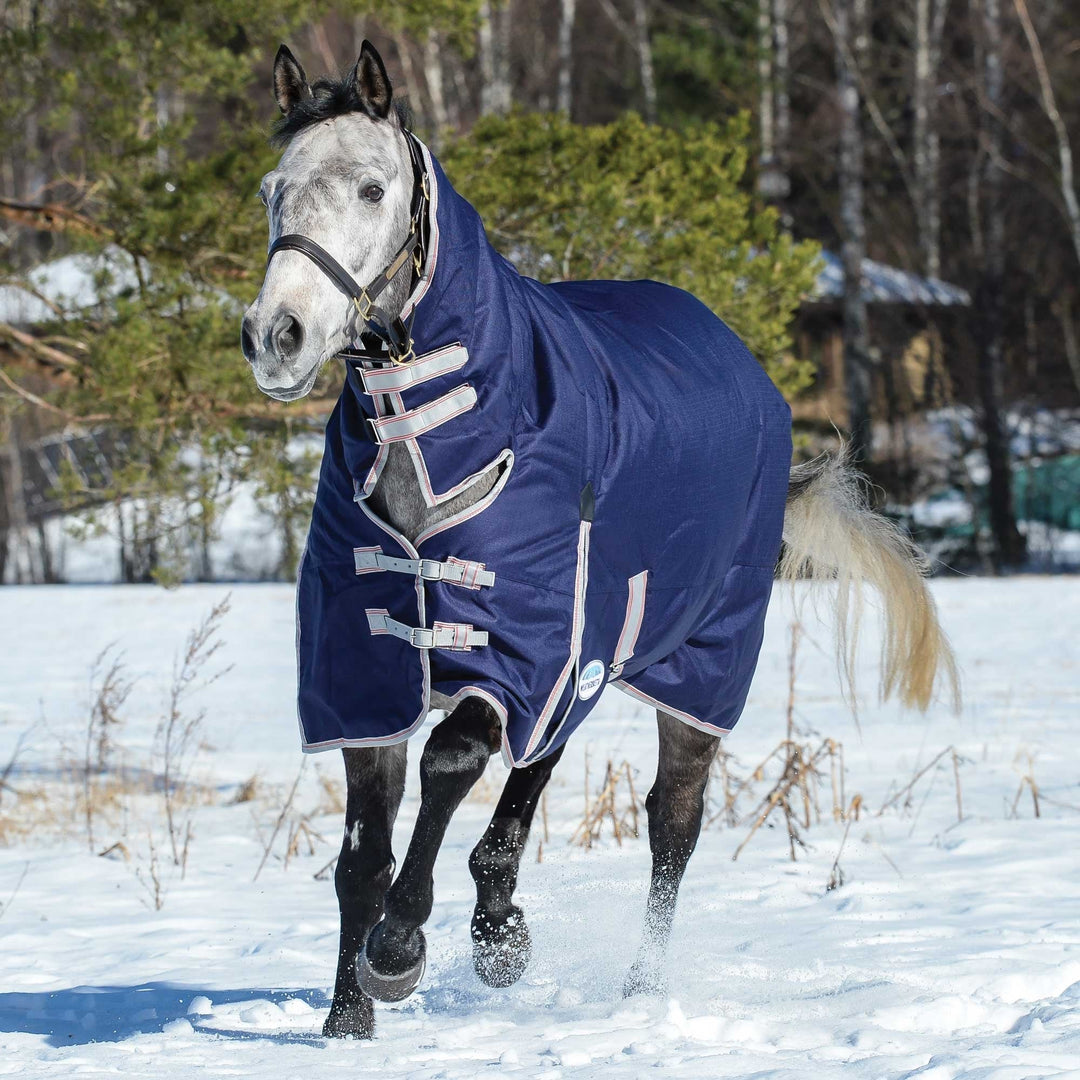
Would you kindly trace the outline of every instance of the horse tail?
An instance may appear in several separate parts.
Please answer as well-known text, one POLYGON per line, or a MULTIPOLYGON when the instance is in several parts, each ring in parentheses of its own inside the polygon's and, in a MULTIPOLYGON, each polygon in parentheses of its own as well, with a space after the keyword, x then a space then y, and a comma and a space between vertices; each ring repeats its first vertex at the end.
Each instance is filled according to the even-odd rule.
POLYGON ((897 691, 904 705, 925 711, 938 690, 946 691, 956 711, 960 704, 958 670, 952 650, 938 619, 935 604, 926 583, 927 557, 894 523, 870 509, 865 478, 850 465, 845 448, 791 468, 783 531, 784 547, 779 566, 779 577, 787 582, 808 577, 812 582, 836 581, 835 616, 837 661, 850 701, 854 701, 854 662, 864 598, 862 585, 869 582, 877 591, 883 603, 884 634, 881 653, 880 696, 883 701, 897 691))

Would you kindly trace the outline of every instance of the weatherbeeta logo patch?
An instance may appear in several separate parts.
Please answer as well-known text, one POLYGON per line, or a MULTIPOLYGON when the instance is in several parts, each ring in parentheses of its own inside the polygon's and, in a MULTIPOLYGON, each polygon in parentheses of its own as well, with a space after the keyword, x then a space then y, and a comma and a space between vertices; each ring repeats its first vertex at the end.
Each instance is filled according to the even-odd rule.
POLYGON ((589 699, 600 689, 604 682, 605 672, 605 666, 599 659, 589 662, 581 672, 578 688, 578 695, 580 699, 585 700, 589 699))

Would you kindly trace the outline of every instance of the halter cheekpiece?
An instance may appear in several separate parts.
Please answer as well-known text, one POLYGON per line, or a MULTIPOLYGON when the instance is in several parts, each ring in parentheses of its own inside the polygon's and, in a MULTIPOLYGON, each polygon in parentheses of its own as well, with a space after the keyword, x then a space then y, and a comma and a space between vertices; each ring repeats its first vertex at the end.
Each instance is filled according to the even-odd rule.
POLYGON ((407 323, 399 317, 392 318, 376 302, 388 285, 409 264, 417 277, 422 273, 424 262, 424 234, 429 198, 428 179, 418 142, 410 131, 404 132, 415 179, 410 214, 410 229, 406 238, 386 267, 365 286, 358 284, 353 275, 319 244, 302 234, 295 233, 282 235, 270 247, 267 258, 267 266, 276 253, 283 250, 299 251, 313 261, 352 301, 367 333, 372 335, 387 347, 387 355, 349 349, 343 350, 342 356, 361 357, 366 360, 389 360, 395 365, 406 365, 415 358, 410 330, 412 318, 407 323))

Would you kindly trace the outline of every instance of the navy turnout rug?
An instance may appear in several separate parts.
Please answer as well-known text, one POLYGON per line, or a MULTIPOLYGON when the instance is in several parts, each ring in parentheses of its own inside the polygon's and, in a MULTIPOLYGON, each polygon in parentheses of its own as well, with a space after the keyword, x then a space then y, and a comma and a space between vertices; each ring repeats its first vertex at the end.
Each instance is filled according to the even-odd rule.
POLYGON ((432 689, 457 700, 477 694, 503 719, 503 756, 510 765, 529 764, 560 746, 590 712, 608 682, 694 726, 721 734, 737 723, 756 663, 780 540, 791 456, 790 410, 762 368, 728 326, 684 291, 651 281, 541 283, 521 275, 489 245, 479 215, 453 188, 426 148, 422 153, 430 182, 429 241, 423 271, 408 303, 417 360, 391 368, 348 359, 346 385, 330 419, 313 518, 298 581, 299 712, 305 751, 391 743, 411 736, 426 718, 432 689), (366 505, 393 442, 406 444, 425 498, 432 507, 462 492, 498 464, 500 479, 481 501, 408 542, 366 505))

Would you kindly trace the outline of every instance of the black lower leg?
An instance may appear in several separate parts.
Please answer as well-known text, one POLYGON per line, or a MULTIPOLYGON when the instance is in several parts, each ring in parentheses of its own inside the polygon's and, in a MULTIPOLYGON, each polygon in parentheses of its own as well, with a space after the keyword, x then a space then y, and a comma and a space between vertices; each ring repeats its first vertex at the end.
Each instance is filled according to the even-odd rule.
POLYGON ((371 1038, 374 1028, 372 999, 363 993, 357 982, 356 959, 370 931, 382 915, 383 898, 393 876, 391 833, 404 788, 406 753, 404 743, 393 747, 344 750, 348 790, 344 839, 334 875, 341 920, 338 962, 332 1006, 324 1027, 325 1036, 371 1038))
POLYGON ((718 737, 697 730, 662 712, 657 712, 660 749, 656 780, 646 799, 652 864, 652 872, 642 944, 624 987, 625 994, 662 992, 665 985, 663 969, 679 889, 686 867, 698 841, 704 805, 704 795, 712 762, 719 744, 718 737))
MULTIPOLYGON (((421 805, 409 847, 398 876, 386 894, 385 916, 369 937, 366 952, 367 962, 375 980, 386 980, 384 986, 391 987, 396 978, 418 970, 423 965, 425 946, 421 928, 431 914, 433 899, 433 867, 447 827, 458 805, 483 773, 489 759, 499 746, 501 723, 491 707, 478 698, 468 698, 433 730, 421 758, 421 805)), ((379 993, 378 983, 367 987, 370 992, 379 993)))
POLYGON ((520 978, 531 956, 531 941, 522 911, 512 901, 522 856, 540 796, 564 750, 560 748, 532 765, 511 772, 492 819, 482 838, 470 855, 469 867, 477 888, 477 902, 471 926, 474 949, 474 965, 482 981, 494 986, 509 986, 520 978))

